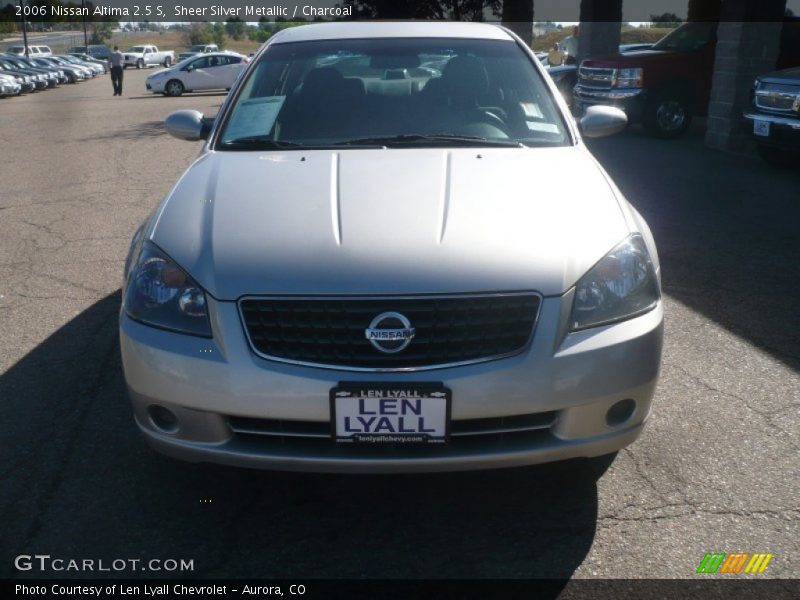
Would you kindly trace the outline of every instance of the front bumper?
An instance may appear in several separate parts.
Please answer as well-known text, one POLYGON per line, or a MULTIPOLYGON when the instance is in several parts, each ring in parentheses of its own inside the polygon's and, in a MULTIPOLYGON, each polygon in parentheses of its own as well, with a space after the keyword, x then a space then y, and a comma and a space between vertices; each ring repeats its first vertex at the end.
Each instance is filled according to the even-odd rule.
POLYGON ((755 123, 759 121, 769 123, 769 135, 757 135, 753 133, 753 137, 759 144, 784 150, 795 153, 800 152, 800 114, 796 117, 787 117, 757 112, 743 113, 743 118, 749 125, 750 131, 754 133, 755 123))
POLYGON ((0 96, 9 96, 18 95, 21 91, 21 85, 9 82, 7 83, 0 84, 0 96))
POLYGON ((146 81, 145 83, 147 91, 151 91, 154 93, 163 93, 164 89, 165 81, 159 80, 154 80, 150 81, 146 81))
POLYGON ((120 318, 120 339, 124 372, 137 423, 150 445, 164 453, 184 460, 283 470, 338 472, 402 472, 447 471, 516 466, 611 453, 635 441, 647 419, 659 372, 662 345, 663 313, 662 303, 646 314, 624 322, 568 334, 564 330, 572 300, 570 295, 544 299, 532 343, 523 353, 509 358, 466 366, 416 372, 362 373, 283 364, 259 358, 250 350, 235 302, 208 301, 215 338, 205 339, 160 330, 133 321, 123 312, 120 318), (346 381, 395 382, 441 382, 452 391, 451 419, 455 421, 553 413, 547 428, 515 434, 482 434, 453 439, 447 444, 419 448, 369 447, 337 444, 325 435, 310 438, 288 432, 299 424, 322 426, 330 423, 329 389, 346 381), (288 425, 287 434, 244 434, 231 428, 230 418, 266 419, 288 425), (608 408, 623 399, 634 399, 635 407, 629 417, 611 426, 607 421, 608 408), (180 423, 175 430, 157 426, 148 409, 155 404, 171 410, 180 423))
POLYGON ((625 112, 630 122, 637 122, 641 120, 644 110, 646 99, 646 91, 641 88, 632 88, 606 89, 590 87, 578 83, 573 90, 573 104, 579 117, 589 105, 604 105, 617 107, 625 112))

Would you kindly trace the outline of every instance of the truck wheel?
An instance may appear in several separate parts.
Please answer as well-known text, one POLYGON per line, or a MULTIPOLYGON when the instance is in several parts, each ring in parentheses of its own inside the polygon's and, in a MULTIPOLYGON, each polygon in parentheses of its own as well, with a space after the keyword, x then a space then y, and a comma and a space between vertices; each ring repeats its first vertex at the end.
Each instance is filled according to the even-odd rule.
POLYGON ((174 79, 167 82, 165 86, 165 95, 172 96, 176 97, 182 95, 184 91, 184 86, 180 80, 174 79))
POLYGON ((656 94, 646 105, 643 121, 645 128, 650 134, 663 139, 671 139, 679 137, 688 129, 692 119, 692 111, 690 102, 686 94, 674 90, 656 94))
POLYGON ((169 68, 171 66, 172 62, 171 57, 167 56, 165 59, 163 64, 165 68, 169 68))
POLYGON ((143 59, 138 59, 136 64, 136 68, 138 69, 142 69, 144 67, 144 63, 143 59))

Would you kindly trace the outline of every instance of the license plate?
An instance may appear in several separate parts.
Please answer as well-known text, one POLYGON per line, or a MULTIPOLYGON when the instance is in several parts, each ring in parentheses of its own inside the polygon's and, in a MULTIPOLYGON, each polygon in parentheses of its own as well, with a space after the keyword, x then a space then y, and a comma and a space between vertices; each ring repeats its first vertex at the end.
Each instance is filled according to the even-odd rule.
POLYGON ((349 383, 331 389, 330 396, 334 439, 338 442, 379 444, 384 443, 407 443, 418 444, 446 442, 449 431, 449 423, 451 392, 439 384, 421 384, 403 385, 364 383, 349 383))
POLYGON ((755 135, 768 137, 770 134, 770 122, 765 120, 754 119, 753 124, 753 131, 755 135))

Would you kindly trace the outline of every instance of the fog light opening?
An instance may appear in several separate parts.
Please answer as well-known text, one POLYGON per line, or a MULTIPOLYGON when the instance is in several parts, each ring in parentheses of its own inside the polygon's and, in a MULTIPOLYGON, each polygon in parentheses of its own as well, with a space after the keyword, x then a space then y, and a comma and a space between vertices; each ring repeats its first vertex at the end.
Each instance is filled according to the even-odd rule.
POLYGON ((632 399, 624 399, 611 406, 606 415, 606 420, 608 425, 614 427, 623 424, 631 418, 636 408, 636 402, 632 399))
POLYGON ((159 405, 150 405, 148 408, 148 413, 152 423, 158 429, 166 433, 173 433, 177 431, 179 426, 179 419, 171 410, 159 405))

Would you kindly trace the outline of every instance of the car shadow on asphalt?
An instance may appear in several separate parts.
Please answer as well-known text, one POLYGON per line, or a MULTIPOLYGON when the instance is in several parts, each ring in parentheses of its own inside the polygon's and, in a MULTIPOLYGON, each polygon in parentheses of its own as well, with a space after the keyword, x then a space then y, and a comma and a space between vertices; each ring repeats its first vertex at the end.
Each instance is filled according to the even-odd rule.
POLYGON ((800 238, 797 233, 800 211, 797 192, 800 187, 800 170, 771 167, 756 156, 717 151, 704 144, 704 124, 700 121, 682 139, 660 140, 647 136, 640 127, 630 127, 621 135, 588 141, 587 145, 628 199, 643 216, 651 228, 659 251, 665 293, 800 372, 800 339, 796 303, 797 282, 800 278, 800 238))
POLYGON ((91 141, 114 140, 136 140, 154 138, 169 135, 163 121, 145 121, 132 126, 114 130, 107 131, 101 134, 84 138, 80 140, 87 142, 91 141))
POLYGON ((219 92, 195 92, 182 95, 179 97, 172 98, 168 96, 164 96, 163 94, 154 94, 135 96, 129 96, 125 98, 128 100, 162 99, 162 101, 176 100, 179 98, 184 99, 188 99, 200 97, 226 97, 229 92, 221 91, 219 92))
POLYGON ((0 561, 9 577, 14 555, 35 550, 56 556, 93 557, 182 558, 195 560, 192 576, 239 577, 493 577, 506 578, 569 577, 587 556, 596 533, 598 509, 597 482, 613 460, 578 460, 528 468, 443 474, 375 476, 281 473, 185 463, 166 458, 149 449, 137 432, 126 396, 118 346, 117 325, 120 298, 118 292, 102 299, 61 327, 0 377, 0 395, 7 434, 0 439, 5 483, 0 490, 0 516, 4 523, 4 555, 0 561))

